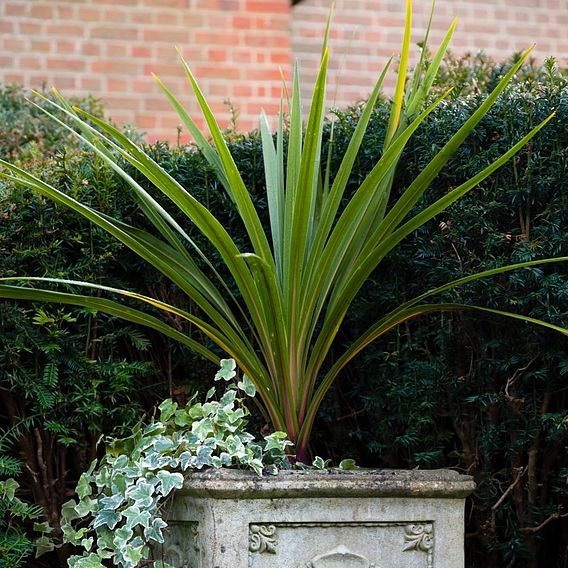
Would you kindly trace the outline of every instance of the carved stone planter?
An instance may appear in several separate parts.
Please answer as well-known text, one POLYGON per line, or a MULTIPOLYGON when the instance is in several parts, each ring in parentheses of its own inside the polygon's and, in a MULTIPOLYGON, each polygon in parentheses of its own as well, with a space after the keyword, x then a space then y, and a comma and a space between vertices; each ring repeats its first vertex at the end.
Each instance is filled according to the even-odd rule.
POLYGON ((463 566, 464 500, 474 489, 472 478, 447 470, 426 471, 370 470, 326 473, 293 471, 261 478, 250 472, 224 469, 196 473, 187 478, 184 488, 176 494, 168 521, 170 528, 164 557, 177 568, 459 568, 463 566))

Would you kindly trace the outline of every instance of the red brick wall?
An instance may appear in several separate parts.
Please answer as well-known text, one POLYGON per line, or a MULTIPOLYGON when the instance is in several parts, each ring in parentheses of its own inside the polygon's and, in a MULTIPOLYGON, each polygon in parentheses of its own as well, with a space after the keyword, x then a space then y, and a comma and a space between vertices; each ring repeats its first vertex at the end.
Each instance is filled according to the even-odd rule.
MULTIPOLYGON (((450 49, 456 53, 482 50, 502 60, 536 42, 535 57, 541 60, 548 55, 555 55, 564 65, 568 56, 568 0, 437 0, 430 45, 435 47, 443 37, 454 16, 460 16, 450 49)), ((405 14, 405 0, 337 0, 330 46, 332 59, 328 95, 330 103, 342 107, 368 95, 389 55, 400 52, 405 14)), ((304 0, 292 9, 292 43, 295 56, 301 59, 301 67, 303 71, 305 95, 319 61, 321 39, 331 0, 304 0)), ((414 44, 422 39, 431 4, 431 0, 414 0, 414 44)), ((394 83, 394 70, 390 76, 390 86, 394 83)))
MULTIPOLYGON (((164 138, 175 140, 179 120, 150 77, 152 71, 157 73, 195 114, 196 109, 173 46, 180 45, 223 125, 228 125, 230 112, 224 101, 228 99, 241 112, 237 127, 245 131, 257 126, 259 108, 275 113, 281 88, 279 66, 289 75, 292 56, 301 58, 305 86, 318 60, 324 23, 331 0, 304 0, 292 9, 289 0, 0 0, 0 82, 17 82, 29 87, 56 86, 68 94, 93 94, 104 99, 109 114, 118 122, 134 123, 147 132, 149 139, 164 138)), ((453 46, 456 51, 483 49, 502 59, 536 41, 538 58, 551 53, 565 59, 568 53, 568 0, 438 0, 432 40, 439 40, 454 15, 461 16, 453 46)), ((404 17, 404 0, 337 0, 331 43, 332 55, 329 102, 344 106, 366 96, 374 79, 389 55, 399 51, 404 17)), ((431 0, 415 0, 415 41, 421 38, 431 0)))
POLYGON ((135 124, 148 133, 148 139, 165 138, 175 140, 179 121, 150 75, 154 71, 193 110, 197 110, 176 55, 174 44, 181 47, 211 105, 226 126, 231 113, 224 101, 228 98, 240 111, 238 126, 243 131, 257 126, 259 109, 274 112, 281 87, 279 66, 290 67, 290 0, 0 0, 0 83, 14 82, 35 88, 55 85, 66 94, 93 94, 104 99, 109 114, 119 123, 126 122, 135 124))

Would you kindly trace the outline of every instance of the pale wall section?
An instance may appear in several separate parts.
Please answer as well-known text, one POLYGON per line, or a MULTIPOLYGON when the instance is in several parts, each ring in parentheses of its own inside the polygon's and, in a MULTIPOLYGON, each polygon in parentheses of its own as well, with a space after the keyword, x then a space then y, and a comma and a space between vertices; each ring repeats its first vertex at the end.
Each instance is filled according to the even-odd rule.
POLYGON ((290 64, 290 4, 288 0, 0 0, 0 83, 16 83, 35 88, 56 86, 66 94, 93 94, 104 99, 109 115, 119 123, 132 123, 148 133, 148 139, 165 138, 176 141, 179 120, 149 75, 154 72, 195 111, 196 105, 189 93, 174 47, 179 45, 199 80, 208 99, 224 125, 228 124, 230 113, 224 101, 230 99, 240 110, 238 128, 245 131, 257 126, 260 107, 275 113, 281 88, 279 65, 288 71, 290 64))
MULTIPOLYGON (((431 46, 437 46, 455 16, 459 16, 458 27, 450 49, 456 53, 484 51, 501 61, 537 42, 535 56, 540 60, 552 54, 565 64, 568 57, 568 0, 437 0, 433 31, 431 35, 431 46)), ((331 50, 332 59, 329 86, 329 103, 343 107, 367 96, 389 56, 400 52, 404 22, 405 0, 337 0, 332 29, 331 50)), ((292 42, 294 57, 300 59, 305 81, 304 100, 308 95, 307 86, 313 78, 319 59, 322 35, 331 0, 304 0, 292 9, 292 42)), ((414 43, 422 39, 431 4, 431 0, 414 0, 414 43)), ((392 71, 389 83, 392 87, 395 75, 392 71)))

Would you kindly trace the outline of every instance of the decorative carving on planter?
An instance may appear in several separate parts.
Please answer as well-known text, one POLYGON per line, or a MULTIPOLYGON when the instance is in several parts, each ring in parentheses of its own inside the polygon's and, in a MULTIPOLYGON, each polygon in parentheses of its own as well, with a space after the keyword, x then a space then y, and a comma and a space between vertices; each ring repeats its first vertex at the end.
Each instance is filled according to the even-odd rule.
POLYGON ((408 551, 413 550, 425 552, 428 556, 428 568, 433 568, 433 552, 434 544, 433 525, 430 523, 426 523, 422 524, 409 524, 404 527, 404 537, 405 543, 402 551, 408 551))
POLYGON ((375 568, 375 564, 371 562, 365 557, 350 551, 345 545, 339 545, 334 549, 319 555, 310 560, 303 568, 375 568))
POLYGON ((271 524, 251 524, 249 528, 249 551, 255 553, 265 553, 276 554, 276 547, 277 543, 276 536, 276 526, 271 524))

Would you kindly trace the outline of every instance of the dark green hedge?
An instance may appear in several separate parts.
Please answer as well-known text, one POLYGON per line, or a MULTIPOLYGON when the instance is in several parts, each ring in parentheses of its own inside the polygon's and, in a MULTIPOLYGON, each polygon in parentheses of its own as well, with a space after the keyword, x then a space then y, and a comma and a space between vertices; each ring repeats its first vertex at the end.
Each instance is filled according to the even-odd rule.
MULTIPOLYGON (((468 566, 565 566, 568 543, 567 519, 563 517, 568 495, 568 425, 566 339, 554 333, 509 321, 463 313, 417 319, 369 348, 344 375, 326 401, 313 439, 313 452, 336 458, 352 456, 362 465, 384 467, 452 467, 474 475, 479 487, 468 505, 468 566)), ((490 162, 554 109, 558 114, 542 134, 513 161, 445 213, 408 239, 372 278, 349 315, 340 340, 346 344, 381 312, 418 292, 474 271, 525 259, 568 254, 567 224, 568 94, 565 82, 549 65, 542 70, 533 68, 501 99, 433 185, 421 205, 429 203, 490 162)), ((110 337, 108 345, 84 339, 94 315, 49 307, 43 308, 56 323, 33 325, 25 316, 37 316, 37 308, 5 306, 3 314, 19 310, 4 331, 22 361, 34 362, 15 388, 13 359, 0 360, 0 387, 9 390, 17 402, 19 416, 28 417, 38 410, 38 397, 24 396, 45 383, 43 375, 52 361, 64 368, 68 351, 79 345, 75 359, 99 361, 56 384, 64 399, 58 420, 71 430, 100 432, 131 423, 133 409, 148 408, 165 390, 163 383, 140 398, 138 384, 152 384, 144 361, 151 359, 172 388, 209 375, 207 366, 185 350, 144 331, 130 330, 125 338, 122 325, 97 316, 97 329, 110 337), (116 391, 116 365, 124 358, 128 376, 116 391), (62 332, 53 354, 41 347, 55 332, 62 332), (97 415, 90 410, 96 401, 102 406, 97 415), (97 398, 85 385, 97 384, 97 398), (32 357, 21 356, 33 345, 32 357), (68 312, 78 321, 64 321, 68 312), (106 361, 114 367, 105 375, 106 361)), ((178 292, 104 236, 72 216, 28 194, 5 189, 2 201, 2 213, 8 220, 0 232, 3 271, 49 274, 55 258, 58 274, 111 282, 181 302, 178 292), (32 225, 36 218, 49 219, 42 227, 32 225)), ((448 293, 446 299, 518 311, 568 326, 568 284, 566 267, 560 265, 498 277, 448 293)), ((446 69, 445 80, 458 82, 460 96, 443 105, 417 133, 402 161, 395 186, 398 194, 470 114, 503 69, 482 58, 456 61, 446 69)), ((38 163, 44 176, 93 200, 109 213, 134 222, 144 222, 125 196, 125 187, 99 163, 75 148, 38 163)), ((190 149, 158 144, 148 149, 156 159, 219 217, 246 250, 244 231, 231 204, 199 154, 190 149)), ((232 137, 229 146, 262 215, 266 218, 260 139, 254 134, 232 137)), ((378 105, 351 184, 359 183, 379 156, 385 129, 386 107, 378 105)), ((345 148, 359 112, 357 108, 337 114, 335 133, 336 157, 345 148)), ((59 453, 65 445, 55 431, 49 433, 59 453)), ((4 427, 10 426, 5 409, 0 411, 4 427)))

